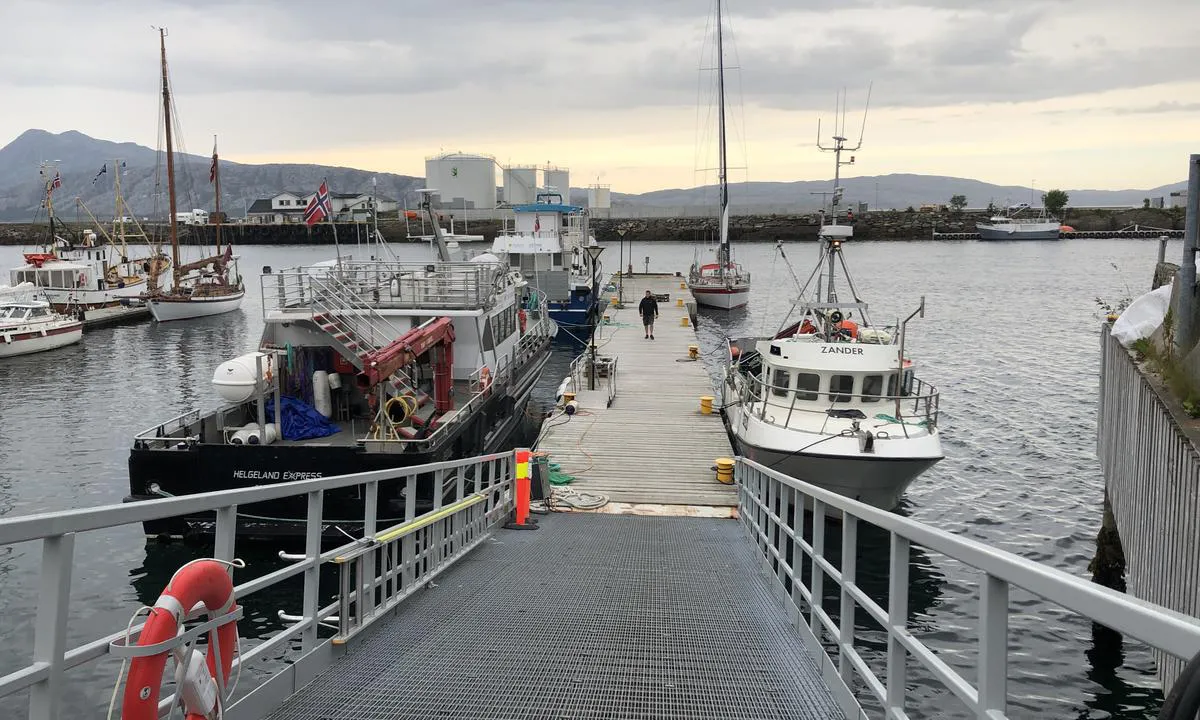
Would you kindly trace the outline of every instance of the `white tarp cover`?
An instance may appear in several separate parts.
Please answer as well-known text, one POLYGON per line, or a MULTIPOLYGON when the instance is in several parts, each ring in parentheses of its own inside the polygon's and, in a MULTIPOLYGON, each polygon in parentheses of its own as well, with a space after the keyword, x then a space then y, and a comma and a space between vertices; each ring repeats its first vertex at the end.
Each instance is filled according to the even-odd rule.
POLYGON ((1161 326, 1169 309, 1173 285, 1168 284, 1136 298, 1121 314, 1113 324, 1111 333, 1123 346, 1128 347, 1136 340, 1148 337, 1161 326))

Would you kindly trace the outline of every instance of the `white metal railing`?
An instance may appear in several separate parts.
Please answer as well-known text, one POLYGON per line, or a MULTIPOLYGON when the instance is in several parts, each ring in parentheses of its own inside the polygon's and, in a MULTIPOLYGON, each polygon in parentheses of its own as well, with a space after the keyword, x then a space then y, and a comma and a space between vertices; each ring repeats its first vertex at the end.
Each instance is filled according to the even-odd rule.
POLYGON ((309 309, 325 283, 334 278, 361 303, 372 308, 419 309, 441 310, 490 308, 495 303, 497 296, 511 281, 507 279, 508 269, 503 263, 458 262, 408 263, 376 261, 372 262, 346 262, 334 267, 294 268, 282 270, 261 276, 264 316, 271 311, 309 309))
POLYGON ((1007 719, 1009 592, 1014 586, 1170 655, 1188 660, 1200 650, 1200 620, 1150 604, 1016 555, 832 493, 739 457, 735 466, 739 516, 762 553, 764 571, 774 577, 776 589, 795 606, 794 623, 823 668, 825 679, 840 697, 848 716, 866 717, 851 688, 880 704, 887 719, 908 718, 908 666, 915 662, 956 696, 976 718, 1007 719), (908 617, 910 550, 913 544, 943 555, 982 573, 979 585, 979 642, 975 683, 971 682, 913 634, 908 617), (886 609, 862 591, 856 575, 858 531, 861 524, 881 529, 891 536, 886 609), (886 670, 882 678, 876 675, 856 644, 855 614, 866 613, 887 632, 886 670), (836 564, 826 557, 829 530, 826 519, 840 519, 840 562, 836 564), (826 579, 838 588, 837 610, 832 613, 826 608, 826 579))
MULTIPOLYGON (((607 397, 607 405, 611 405, 617 394, 618 371, 617 373, 618 360, 617 356, 607 356, 597 355, 595 359, 595 389, 605 392, 607 397)), ((592 366, 590 350, 586 350, 573 359, 569 367, 565 390, 577 394, 589 389, 592 384, 592 366)))
MULTIPOLYGON (((234 560, 238 506, 293 497, 306 497, 307 511, 304 554, 279 554, 290 564, 235 586, 237 601, 296 576, 303 576, 303 594, 297 598, 300 615, 279 614, 287 624, 277 633, 251 649, 243 646, 235 665, 282 655, 291 660, 312 654, 320 646, 345 641, 478 544, 506 515, 512 507, 513 452, 439 463, 129 503, 0 519, 0 546, 39 542, 42 553, 31 663, 0 676, 0 701, 29 689, 29 720, 56 720, 70 669, 108 657, 111 644, 126 637, 125 629, 74 647, 67 647, 67 622, 74 569, 74 547, 80 533, 199 513, 215 512, 212 558, 234 560), (321 552, 324 492, 358 486, 364 499, 363 537, 333 550, 321 552), (407 498, 415 497, 419 477, 432 477, 434 509, 417 516, 414 503, 406 503, 405 521, 390 528, 377 528, 380 483, 403 483, 407 498), (360 574, 363 582, 348 593, 343 583, 338 599, 323 607, 319 604, 321 564, 345 565, 351 558, 358 569, 375 567, 381 557, 385 573, 372 577, 360 574), (349 602, 356 612, 341 611, 341 618, 355 618, 332 638, 319 639, 317 626, 335 616, 349 602), (299 653, 292 651, 292 640, 300 637, 299 653)), ((173 695, 160 702, 160 715, 174 704, 173 695)), ((257 691, 233 699, 230 711, 257 691)), ((281 672, 265 682, 288 682, 281 672)), ((130 633, 136 639, 143 626, 135 624, 130 633)))

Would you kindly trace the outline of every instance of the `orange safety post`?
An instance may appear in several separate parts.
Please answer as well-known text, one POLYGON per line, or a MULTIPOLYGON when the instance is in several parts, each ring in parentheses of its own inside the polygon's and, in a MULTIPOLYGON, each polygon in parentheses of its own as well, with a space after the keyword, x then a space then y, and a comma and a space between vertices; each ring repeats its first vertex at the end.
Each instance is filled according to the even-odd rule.
POLYGON ((527 449, 516 449, 515 454, 514 511, 514 520, 504 526, 511 529, 532 529, 537 527, 536 522, 529 520, 531 491, 531 452, 527 449))

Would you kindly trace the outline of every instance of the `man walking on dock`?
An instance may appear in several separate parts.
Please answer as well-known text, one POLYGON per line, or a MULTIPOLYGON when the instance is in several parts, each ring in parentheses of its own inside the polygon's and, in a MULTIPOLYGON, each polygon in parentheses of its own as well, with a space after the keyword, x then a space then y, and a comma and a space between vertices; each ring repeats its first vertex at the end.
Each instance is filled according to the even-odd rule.
POLYGON ((649 339, 654 339, 653 330, 654 321, 658 314, 658 308, 657 303, 650 290, 646 290, 645 296, 640 302, 638 308, 642 318, 645 331, 645 337, 649 339))

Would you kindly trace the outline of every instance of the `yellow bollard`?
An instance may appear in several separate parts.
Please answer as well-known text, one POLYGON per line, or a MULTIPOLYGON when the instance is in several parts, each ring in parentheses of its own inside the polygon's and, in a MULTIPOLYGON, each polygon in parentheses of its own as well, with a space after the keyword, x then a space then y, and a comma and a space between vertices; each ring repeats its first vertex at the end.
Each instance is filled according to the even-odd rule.
POLYGON ((687 287, 686 283, 681 281, 680 284, 679 288, 682 289, 686 289, 687 287))
POLYGON ((733 484, 733 473, 735 462, 732 458, 723 457, 715 459, 717 480, 724 484, 733 484))
POLYGON ((618 297, 613 295, 610 299, 610 304, 613 306, 618 306, 620 302, 618 297))
POLYGON ((699 346, 696 344, 688 344, 688 352, 689 358, 694 360, 698 358, 699 346))
POLYGON ((676 306, 679 307, 683 307, 684 303, 683 298, 677 298, 676 302, 676 306))
POLYGON ((684 316, 680 318, 680 325, 683 327, 688 327, 689 325, 689 318, 688 316, 684 316))
POLYGON ((714 398, 713 396, 700 396, 700 412, 707 415, 712 414, 712 405, 714 398))
POLYGON ((575 399, 575 392, 564 392, 562 398, 563 405, 565 406, 571 402, 575 399))

